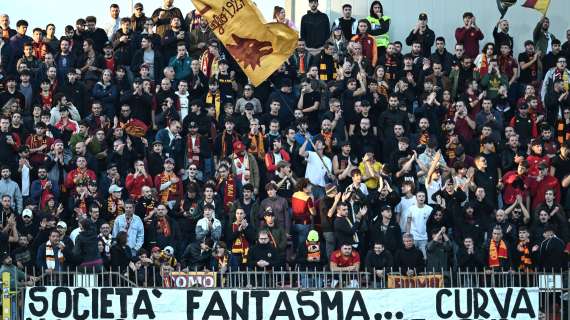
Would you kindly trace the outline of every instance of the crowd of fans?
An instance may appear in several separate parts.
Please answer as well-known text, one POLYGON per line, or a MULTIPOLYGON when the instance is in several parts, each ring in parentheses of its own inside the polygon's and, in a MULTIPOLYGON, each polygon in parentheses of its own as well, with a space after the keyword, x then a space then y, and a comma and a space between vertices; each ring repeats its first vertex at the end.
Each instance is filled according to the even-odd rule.
MULTIPOLYGON (((1 218, 0 247, 3 268, 20 277, 37 275, 77 267, 98 270, 120 269, 135 272, 154 265, 153 272, 171 269, 226 271, 250 268, 317 269, 329 268, 334 271, 393 268, 408 273, 455 268, 531 271, 568 269, 570 161, 569 29, 564 43, 549 31, 549 18, 543 17, 524 39, 512 39, 507 19, 498 21, 492 35, 482 33, 473 14, 466 11, 453 39, 444 39, 428 26, 428 15, 422 12, 406 39, 391 39, 390 24, 399 22, 385 14, 379 0, 372 3, 369 17, 352 18, 350 4, 342 5, 342 16, 333 21, 318 9, 318 0, 309 0, 310 10, 301 18, 299 43, 293 55, 264 83, 254 88, 196 10, 184 15, 170 0, 166 1, 148 17, 137 3, 131 17, 122 17, 119 5, 112 4, 102 29, 93 15, 65 27, 65 34, 57 39, 53 23, 29 31, 27 20, 18 20, 14 30, 7 14, 0 15, 0 108, 1 218), (513 44, 524 42, 524 52, 513 52, 513 44)), ((296 29, 281 7, 275 7, 274 20, 296 29)))

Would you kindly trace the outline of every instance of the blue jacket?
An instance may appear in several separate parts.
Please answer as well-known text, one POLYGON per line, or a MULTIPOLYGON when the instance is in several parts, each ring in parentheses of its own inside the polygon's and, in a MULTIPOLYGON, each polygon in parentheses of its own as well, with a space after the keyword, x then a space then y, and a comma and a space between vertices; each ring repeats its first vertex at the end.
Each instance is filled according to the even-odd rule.
MULTIPOLYGON (((30 195, 32 202, 36 204, 40 203, 41 197, 43 190, 41 186, 40 180, 34 180, 31 184, 30 191, 30 195)), ((54 195, 56 202, 58 201, 60 192, 58 183, 48 179, 52 185, 51 190, 53 195, 54 195)))
POLYGON ((187 54, 183 59, 179 59, 175 56, 170 59, 168 65, 174 68, 175 74, 175 79, 178 81, 186 79, 189 77, 192 71, 191 68, 191 59, 187 54))

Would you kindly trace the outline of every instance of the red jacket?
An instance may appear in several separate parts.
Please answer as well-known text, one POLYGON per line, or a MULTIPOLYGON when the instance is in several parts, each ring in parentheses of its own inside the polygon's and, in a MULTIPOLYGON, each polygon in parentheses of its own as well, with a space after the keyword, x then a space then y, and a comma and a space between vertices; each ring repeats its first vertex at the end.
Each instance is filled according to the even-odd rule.
POLYGON ((513 204, 516 200, 517 195, 521 195, 524 200, 528 194, 528 187, 530 183, 528 176, 526 174, 523 176, 519 176, 516 170, 507 172, 502 179, 504 184, 503 199, 505 204, 509 205, 513 204), (518 177, 521 179, 523 184, 521 185, 514 184, 518 177))
POLYGON ((76 168, 68 173, 64 183, 64 185, 69 191, 74 192, 75 192, 76 183, 79 182, 85 183, 89 182, 86 180, 97 180, 96 175, 93 171, 89 169, 85 169, 85 171, 84 172, 80 172, 79 168, 76 168))
POLYGON ((135 174, 131 173, 126 176, 125 186, 131 198, 136 199, 140 198, 142 191, 142 187, 145 186, 153 187, 153 183, 152 179, 149 174, 146 177, 141 175, 135 178, 135 174))
POLYGON ((555 203, 560 203, 561 197, 561 193, 560 184, 557 178, 549 175, 548 175, 543 178, 543 180, 539 182, 534 179, 534 183, 531 184, 531 190, 532 202, 531 207, 534 211, 539 205, 545 201, 545 194, 547 190, 552 189, 554 190, 555 198, 555 203))
MULTIPOLYGON (((277 163, 275 163, 275 159, 273 153, 274 152, 269 152, 265 154, 265 165, 269 173, 274 173, 277 168, 277 163)), ((291 158, 289 154, 285 149, 281 149, 279 152, 281 157, 283 161, 291 162, 291 158)))

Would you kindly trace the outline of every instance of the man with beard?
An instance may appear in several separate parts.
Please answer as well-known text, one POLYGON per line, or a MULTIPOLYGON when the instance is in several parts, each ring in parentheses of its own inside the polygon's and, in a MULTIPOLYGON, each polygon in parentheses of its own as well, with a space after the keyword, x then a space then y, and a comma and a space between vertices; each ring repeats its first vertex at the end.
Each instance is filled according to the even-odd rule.
POLYGON ((479 72, 476 71, 473 62, 473 58, 466 55, 462 56, 459 68, 452 70, 449 77, 451 83, 452 97, 454 98, 462 95, 466 90, 469 83, 474 80, 479 80, 480 77, 479 72))
POLYGON ((142 196, 138 199, 135 207, 135 211, 136 215, 140 217, 145 223, 145 225, 148 225, 156 212, 156 208, 159 203, 154 197, 151 188, 148 186, 143 186, 141 190, 142 196))
POLYGON ((40 208, 44 208, 47 202, 48 196, 52 195, 58 202, 60 189, 58 184, 54 181, 48 178, 48 172, 46 166, 40 166, 38 169, 38 179, 31 182, 30 195, 32 203, 38 204, 40 208))
POLYGON ((266 230, 261 230, 258 235, 257 244, 253 246, 249 253, 249 260, 248 264, 251 268, 255 268, 257 270, 268 270, 275 267, 279 266, 281 261, 278 260, 279 253, 273 244, 271 239, 270 232, 266 230))
POLYGON ((403 126, 406 132, 410 131, 409 130, 409 124, 408 117, 407 113, 399 109, 400 103, 399 96, 395 94, 391 94, 388 100, 388 109, 381 113, 378 122, 378 127, 384 129, 382 136, 383 140, 385 141, 393 137, 394 127, 397 123, 403 126))
POLYGON ((550 52, 552 48, 552 42, 557 39, 550 31, 549 33, 550 22, 549 18, 543 15, 536 25, 533 31, 533 40, 536 45, 537 50, 544 55, 550 52))
POLYGON ((494 44, 495 48, 500 48, 501 45, 507 45, 512 51, 514 40, 513 42, 513 37, 508 34, 509 30, 509 21, 505 19, 500 19, 497 24, 493 30, 494 44))

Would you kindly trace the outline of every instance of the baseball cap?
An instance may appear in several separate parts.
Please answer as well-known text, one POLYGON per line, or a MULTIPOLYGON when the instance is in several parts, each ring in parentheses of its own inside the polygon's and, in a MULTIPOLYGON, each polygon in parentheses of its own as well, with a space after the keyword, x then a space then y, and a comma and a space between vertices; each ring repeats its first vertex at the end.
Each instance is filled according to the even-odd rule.
POLYGON ((63 221, 59 221, 56 226, 56 228, 60 228, 67 229, 67 224, 63 221))
POLYGON ((138 8, 142 9, 143 7, 142 3, 138 2, 140 3, 136 3, 134 6, 134 9, 138 9, 138 8))
POLYGON ((115 184, 110 186, 108 191, 110 192, 108 193, 121 192, 122 190, 122 188, 117 185, 116 186, 115 184))
POLYGON ((168 163, 175 164, 175 160, 172 158, 167 158, 165 161, 165 163, 168 163))
POLYGON ((245 150, 245 146, 242 142, 238 140, 233 143, 233 148, 234 152, 237 152, 245 150))
POLYGON ((174 254, 174 250, 172 246, 167 246, 164 248, 164 252, 170 255, 173 255, 174 254))
POLYGON ((419 18, 417 19, 422 20, 427 20, 428 18, 427 14, 425 13, 420 13, 419 16, 419 18))
POLYGON ((196 122, 195 121, 191 121, 189 124, 189 128, 197 128, 198 126, 196 122))
POLYGON ((32 210, 28 209, 24 209, 22 213, 22 217, 28 217, 32 218, 33 217, 33 213, 32 210))
POLYGON ((386 204, 387 205, 385 205, 381 207, 381 211, 390 210, 393 208, 391 206, 386 204))

